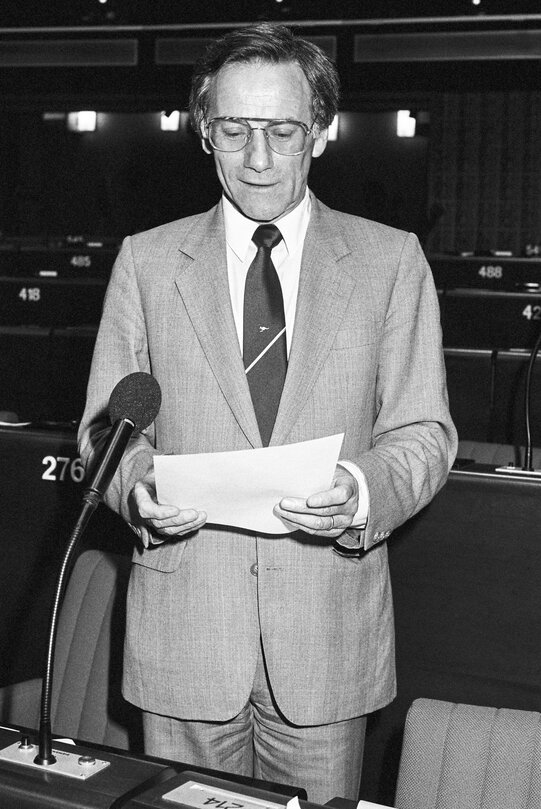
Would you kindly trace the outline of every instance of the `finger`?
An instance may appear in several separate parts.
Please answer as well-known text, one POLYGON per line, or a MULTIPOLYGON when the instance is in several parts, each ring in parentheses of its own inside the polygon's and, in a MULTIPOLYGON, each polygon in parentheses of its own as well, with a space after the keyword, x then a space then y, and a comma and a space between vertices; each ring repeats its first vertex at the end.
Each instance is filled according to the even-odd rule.
POLYGON ((335 507, 345 505, 354 495, 354 487, 349 484, 338 485, 324 492, 316 493, 308 498, 306 502, 309 507, 318 509, 335 507))
POLYGON ((187 524, 197 521, 199 518, 199 512, 194 509, 186 509, 182 510, 176 509, 174 513, 170 514, 166 513, 168 507, 160 507, 163 508, 163 512, 154 516, 147 518, 147 522, 150 522, 156 528, 183 527, 187 524))
POLYGON ((137 481, 134 486, 133 491, 133 497, 138 508, 141 509, 143 508, 151 512, 154 507, 159 507, 156 498, 156 493, 154 487, 146 481, 137 481))
POLYGON ((136 501, 140 515, 143 519, 160 521, 178 518, 180 510, 175 506, 164 504, 158 504, 149 497, 139 501, 136 495, 136 501))
POLYGON ((329 491, 312 495, 306 500, 299 498, 284 497, 279 504, 284 510, 303 514, 310 513, 325 516, 338 515, 344 508, 351 498, 346 496, 342 496, 342 493, 334 490, 329 491))
POLYGON ((328 523, 331 517, 337 518, 344 513, 344 506, 336 506, 316 509, 305 506, 298 509, 283 508, 283 501, 277 506, 288 519, 301 519, 305 517, 318 518, 326 518, 326 522, 328 523))
POLYGON ((156 500, 155 490, 152 484, 146 480, 137 482, 134 487, 133 494, 137 508, 141 517, 146 520, 165 520, 176 517, 181 511, 178 507, 168 504, 158 504, 156 500))
POLYGON ((351 515, 339 514, 328 516, 310 513, 306 513, 286 511, 277 506, 274 511, 275 515, 279 517, 283 520, 299 529, 311 534, 317 534, 332 537, 340 535, 344 530, 350 526, 352 519, 351 515))
POLYGON ((207 517, 206 513, 197 511, 192 509, 182 510, 178 516, 172 519, 166 520, 147 520, 147 522, 157 533, 167 536, 176 536, 197 530, 205 524, 207 517))

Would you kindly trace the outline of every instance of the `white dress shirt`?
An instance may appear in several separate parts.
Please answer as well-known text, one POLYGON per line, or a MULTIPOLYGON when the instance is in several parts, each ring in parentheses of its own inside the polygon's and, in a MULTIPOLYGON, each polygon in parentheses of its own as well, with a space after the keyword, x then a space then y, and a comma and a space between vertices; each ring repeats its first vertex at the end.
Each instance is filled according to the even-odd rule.
MULTIPOLYGON (((275 223, 281 232, 283 239, 273 249, 271 254, 281 285, 285 312, 287 355, 289 356, 293 332, 304 241, 310 217, 311 207, 310 196, 308 190, 299 205, 275 223)), ((222 196, 227 252, 227 266, 229 286, 234 319, 241 352, 243 344, 243 324, 244 290, 248 269, 258 250, 251 239, 259 224, 241 214, 226 197, 222 196)), ((347 469, 357 479, 359 487, 359 505, 352 527, 357 528, 365 528, 369 509, 369 495, 365 476, 354 462, 340 460, 340 465, 347 469)))

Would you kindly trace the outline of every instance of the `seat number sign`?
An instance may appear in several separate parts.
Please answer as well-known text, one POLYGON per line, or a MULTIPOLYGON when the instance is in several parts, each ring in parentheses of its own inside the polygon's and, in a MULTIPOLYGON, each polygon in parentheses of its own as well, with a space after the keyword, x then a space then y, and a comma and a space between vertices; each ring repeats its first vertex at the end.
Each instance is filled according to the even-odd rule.
POLYGON ((284 804, 275 803, 257 798, 244 795, 223 789, 201 784, 193 781, 187 781, 161 797, 165 800, 199 809, 206 807, 213 809, 284 809, 284 804))

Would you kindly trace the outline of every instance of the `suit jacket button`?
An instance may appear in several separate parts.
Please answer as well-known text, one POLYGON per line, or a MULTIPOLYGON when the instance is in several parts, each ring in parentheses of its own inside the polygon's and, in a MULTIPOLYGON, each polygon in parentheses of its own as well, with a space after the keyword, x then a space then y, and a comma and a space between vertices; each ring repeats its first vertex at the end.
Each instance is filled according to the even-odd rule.
POLYGON ((258 565, 259 564, 255 563, 251 565, 250 569, 250 573, 255 576, 259 575, 258 574, 258 565))

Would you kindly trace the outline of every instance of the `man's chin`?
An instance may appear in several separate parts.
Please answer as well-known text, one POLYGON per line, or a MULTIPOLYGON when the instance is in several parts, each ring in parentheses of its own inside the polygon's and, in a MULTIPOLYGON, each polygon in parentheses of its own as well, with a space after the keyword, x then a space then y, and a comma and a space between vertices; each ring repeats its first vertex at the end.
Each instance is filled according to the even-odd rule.
POLYGON ((246 217, 258 222, 272 222, 280 218, 287 212, 283 207, 278 204, 264 204, 260 201, 255 201, 243 198, 234 200, 229 197, 233 205, 246 217))

